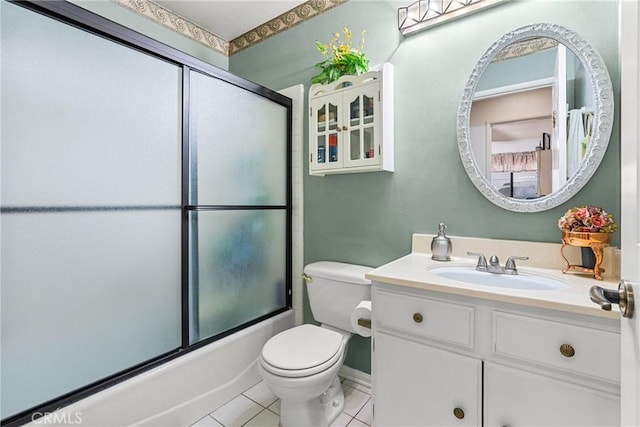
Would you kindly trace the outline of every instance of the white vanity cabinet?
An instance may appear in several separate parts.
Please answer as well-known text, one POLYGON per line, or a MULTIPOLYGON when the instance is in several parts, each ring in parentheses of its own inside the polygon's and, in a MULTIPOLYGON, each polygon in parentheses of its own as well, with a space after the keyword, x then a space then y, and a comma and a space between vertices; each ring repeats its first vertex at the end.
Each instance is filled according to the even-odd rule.
POLYGON ((374 401, 374 424, 379 427, 396 426, 447 426, 451 425, 502 426, 619 426, 620 339, 618 321, 449 294, 374 282, 372 295, 373 313, 373 357, 372 370, 374 401))
POLYGON ((359 76, 344 76, 331 84, 323 85, 312 85, 309 90, 309 175, 323 176, 330 174, 378 171, 393 171, 393 69, 391 64, 386 63, 379 67, 379 71, 371 71, 359 76))
POLYGON ((480 360, 453 353, 392 335, 380 333, 375 337, 376 365, 374 422, 376 426, 414 426, 418 427, 455 425, 466 426, 479 426, 481 418, 481 398, 482 364, 480 360))
POLYGON ((374 292, 374 347, 373 360, 375 408, 374 422, 376 426, 444 426, 448 425, 477 426, 481 424, 482 366, 481 360, 433 346, 425 345, 425 341, 446 343, 472 349, 473 339, 474 307, 449 303, 376 288, 374 292))

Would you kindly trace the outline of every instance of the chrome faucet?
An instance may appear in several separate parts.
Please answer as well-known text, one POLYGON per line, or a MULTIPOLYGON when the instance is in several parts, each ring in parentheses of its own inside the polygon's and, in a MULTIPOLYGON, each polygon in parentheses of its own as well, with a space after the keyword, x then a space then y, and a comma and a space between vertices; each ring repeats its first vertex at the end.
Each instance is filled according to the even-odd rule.
POLYGON ((515 262, 515 260, 525 260, 523 261, 529 260, 529 257, 525 256, 524 257, 520 256, 510 256, 507 260, 504 268, 505 274, 518 274, 515 262))
POLYGON ((485 256, 481 253, 479 253, 467 252, 467 255, 474 256, 479 256, 478 261, 476 266, 476 270, 481 271, 488 271, 487 261, 486 260, 485 256))
POLYGON ((476 270, 496 274, 505 274, 514 275, 518 274, 515 262, 515 260, 527 260, 530 258, 528 257, 510 256, 507 261, 504 267, 500 266, 499 258, 495 255, 492 255, 489 260, 489 265, 484 255, 480 253, 467 252, 467 255, 478 256, 478 261, 476 266, 476 270))

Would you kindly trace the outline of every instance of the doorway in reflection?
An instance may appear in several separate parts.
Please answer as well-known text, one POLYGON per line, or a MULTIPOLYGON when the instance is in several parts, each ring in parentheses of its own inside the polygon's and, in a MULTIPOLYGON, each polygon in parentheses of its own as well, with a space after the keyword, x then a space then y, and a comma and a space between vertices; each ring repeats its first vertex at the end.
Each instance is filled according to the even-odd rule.
POLYGON ((580 61, 566 46, 552 39, 544 38, 533 38, 509 46, 501 51, 486 69, 478 84, 470 114, 470 132, 472 149, 479 170, 500 194, 519 199, 533 199, 548 195, 560 189, 577 170, 588 146, 591 126, 590 119, 593 102, 589 89, 590 82, 580 61))
POLYGON ((521 199, 530 199, 548 195, 552 191, 551 144, 550 146, 552 128, 551 87, 507 94, 476 101, 474 103, 471 115, 471 127, 478 135, 478 139, 484 140, 484 147, 477 147, 485 152, 477 157, 484 157, 485 176, 500 193, 506 196, 521 199))

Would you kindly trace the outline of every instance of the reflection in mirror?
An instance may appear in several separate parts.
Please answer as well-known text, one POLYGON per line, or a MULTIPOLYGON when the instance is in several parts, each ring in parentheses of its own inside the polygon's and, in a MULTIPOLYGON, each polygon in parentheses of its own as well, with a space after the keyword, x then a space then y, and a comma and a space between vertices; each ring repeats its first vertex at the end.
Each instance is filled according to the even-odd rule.
POLYGON ((591 177, 603 158, 611 132, 613 117, 613 96, 611 82, 604 63, 596 51, 576 34, 565 28, 552 24, 532 24, 507 33, 491 46, 478 62, 472 72, 464 92, 458 113, 458 145, 465 169, 475 186, 492 202, 508 210, 523 212, 537 212, 557 206, 572 197, 591 177))
POLYGON ((522 199, 532 199, 550 194, 560 188, 577 170, 579 164, 586 152, 592 127, 593 105, 590 82, 584 68, 576 56, 562 44, 550 38, 538 37, 512 44, 502 49, 488 66, 478 83, 471 110, 470 123, 470 134, 472 150, 480 171, 501 195, 522 199))

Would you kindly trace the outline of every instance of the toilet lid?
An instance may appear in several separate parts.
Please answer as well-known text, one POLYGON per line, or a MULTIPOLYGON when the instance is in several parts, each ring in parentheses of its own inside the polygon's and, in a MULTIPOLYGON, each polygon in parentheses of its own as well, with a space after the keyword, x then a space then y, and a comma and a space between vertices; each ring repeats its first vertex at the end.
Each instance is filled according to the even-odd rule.
POLYGON ((343 336, 337 332, 308 324, 304 324, 282 332, 267 341, 262 350, 262 357, 270 366, 286 370, 303 370, 320 365, 330 360, 340 351, 343 341, 343 336))

